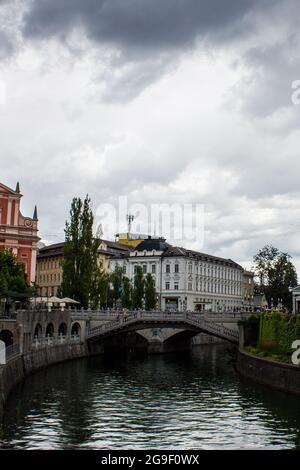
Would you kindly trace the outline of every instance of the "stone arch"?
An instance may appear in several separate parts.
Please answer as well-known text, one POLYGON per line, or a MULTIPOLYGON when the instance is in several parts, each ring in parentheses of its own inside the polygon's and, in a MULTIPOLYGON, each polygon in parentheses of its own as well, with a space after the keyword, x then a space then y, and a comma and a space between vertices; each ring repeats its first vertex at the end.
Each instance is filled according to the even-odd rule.
POLYGON ((51 337, 55 336, 54 335, 54 327, 53 323, 49 323, 47 326, 46 331, 46 337, 50 336, 51 337))
POLYGON ((0 331, 0 340, 1 340, 5 343, 6 347, 7 347, 13 344, 14 343, 14 339, 13 334, 10 330, 4 329, 0 331))
POLYGON ((71 335, 75 335, 79 336, 81 332, 81 327, 79 323, 77 322, 73 323, 73 324, 71 328, 71 335))
POLYGON ((35 337, 40 338, 42 335, 42 327, 40 323, 37 323, 34 330, 34 338, 37 338, 35 337))
POLYGON ((63 322, 59 325, 58 332, 59 337, 60 335, 65 336, 67 335, 67 324, 64 322, 63 322))

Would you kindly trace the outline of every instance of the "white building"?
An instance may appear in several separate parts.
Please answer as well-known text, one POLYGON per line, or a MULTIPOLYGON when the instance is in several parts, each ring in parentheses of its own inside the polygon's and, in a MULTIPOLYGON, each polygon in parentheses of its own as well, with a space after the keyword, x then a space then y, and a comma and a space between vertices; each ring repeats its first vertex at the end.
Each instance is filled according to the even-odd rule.
POLYGON ((125 275, 132 281, 138 266, 142 267, 145 276, 148 272, 152 275, 157 294, 157 308, 164 310, 193 311, 234 311, 241 308, 242 298, 243 268, 233 261, 178 247, 171 246, 162 238, 149 237, 138 245, 135 249, 124 256, 112 259, 110 263, 110 268, 113 272, 117 266, 122 268, 125 275))

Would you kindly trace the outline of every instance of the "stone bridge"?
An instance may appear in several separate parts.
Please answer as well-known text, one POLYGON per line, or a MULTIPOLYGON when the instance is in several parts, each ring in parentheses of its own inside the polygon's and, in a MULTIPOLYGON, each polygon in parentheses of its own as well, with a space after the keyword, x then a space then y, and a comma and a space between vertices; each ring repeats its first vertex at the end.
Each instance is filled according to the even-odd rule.
POLYGON ((192 337, 199 338, 199 334, 204 333, 211 341, 212 337, 228 341, 234 344, 239 343, 238 321, 245 317, 245 314, 231 313, 222 314, 212 313, 201 314, 193 312, 178 312, 170 313, 159 311, 152 312, 140 311, 133 311, 119 312, 115 311, 81 312, 72 312, 72 322, 77 322, 85 332, 84 336, 91 353, 98 353, 108 348, 112 348, 147 349, 149 353, 157 353, 190 348, 192 337))
POLYGON ((246 314, 230 313, 208 313, 202 314, 193 312, 171 313, 159 311, 148 312, 144 311, 113 311, 54 310, 50 311, 20 311, 15 319, 0 319, 0 340, 4 341, 7 347, 18 344, 21 354, 43 347, 60 344, 67 342, 79 341, 88 346, 91 353, 99 353, 108 348, 145 348, 150 352, 161 352, 188 348, 193 337, 199 338, 199 333, 207 334, 210 340, 215 337, 237 344, 239 340, 238 321, 246 314))
POLYGON ((227 318, 231 324, 235 324, 235 328, 226 327, 223 323, 225 318, 214 319, 195 313, 189 312, 179 313, 153 312, 130 312, 124 315, 119 315, 113 320, 105 323, 97 327, 89 328, 86 333, 86 339, 89 341, 96 341, 104 337, 110 336, 131 331, 140 331, 145 329, 162 328, 167 328, 178 329, 182 331, 188 330, 196 334, 203 332, 231 342, 237 344, 239 341, 239 335, 237 326, 237 322, 240 317, 236 318, 227 318))

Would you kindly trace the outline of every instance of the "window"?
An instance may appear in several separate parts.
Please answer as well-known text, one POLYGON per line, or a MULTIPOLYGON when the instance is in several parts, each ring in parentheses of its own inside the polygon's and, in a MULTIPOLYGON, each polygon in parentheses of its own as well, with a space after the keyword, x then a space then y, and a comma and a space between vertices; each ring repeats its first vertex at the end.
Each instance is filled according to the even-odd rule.
POLYGON ((192 284, 190 281, 188 284, 188 290, 191 291, 192 291, 192 284))
POLYGON ((168 263, 166 266, 166 273, 170 273, 170 266, 168 263))
POLYGON ((166 290, 170 290, 170 283, 168 282, 166 282, 166 290))
POLYGON ((147 265, 144 264, 143 267, 143 273, 146 274, 147 272, 147 265))
POLYGON ((152 274, 155 274, 156 272, 156 265, 154 264, 152 264, 152 274))
POLYGON ((124 265, 123 268, 123 274, 127 275, 126 274, 127 270, 126 268, 126 265, 124 265))
POLYGON ((177 281, 174 285, 174 290, 179 290, 179 285, 177 281))
POLYGON ((138 266, 136 265, 134 265, 134 274, 138 274, 137 273, 138 266))
POLYGON ((176 263, 175 266, 175 273, 179 273, 179 264, 176 263))

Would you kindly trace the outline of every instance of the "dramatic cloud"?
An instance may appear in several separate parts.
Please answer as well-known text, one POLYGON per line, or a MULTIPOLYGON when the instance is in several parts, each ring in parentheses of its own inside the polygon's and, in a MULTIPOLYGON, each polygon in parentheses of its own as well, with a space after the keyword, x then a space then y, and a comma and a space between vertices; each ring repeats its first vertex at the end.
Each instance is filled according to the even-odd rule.
MULTIPOLYGON (((96 213, 101 204, 111 203, 117 208, 119 196, 128 196, 128 204, 202 204, 205 209, 204 245, 200 246, 183 238, 175 243, 232 258, 250 268, 254 252, 268 242, 293 255, 300 271, 300 250, 298 240, 300 213, 299 168, 300 107, 292 104, 292 82, 300 78, 300 41, 298 27, 300 5, 298 0, 162 0, 30 0, 0 1, 0 84, 5 84, 6 98, 0 102, 0 145, 1 181, 13 187, 19 179, 24 196, 23 211, 31 215, 35 203, 39 205, 40 232, 43 239, 52 242, 61 240, 72 196, 91 195, 96 213)), ((112 237, 117 229, 110 224, 105 227, 105 236, 112 237)), ((141 216, 138 225, 145 223, 141 216)))

